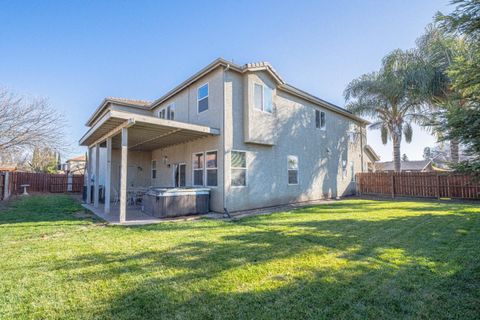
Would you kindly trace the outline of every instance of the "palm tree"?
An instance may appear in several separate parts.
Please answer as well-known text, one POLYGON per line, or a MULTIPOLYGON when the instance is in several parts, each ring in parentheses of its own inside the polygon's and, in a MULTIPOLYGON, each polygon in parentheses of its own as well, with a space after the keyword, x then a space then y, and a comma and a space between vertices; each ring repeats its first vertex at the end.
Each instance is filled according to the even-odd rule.
POLYGON ((412 74, 417 69, 415 64, 419 62, 414 51, 395 50, 383 59, 381 69, 377 72, 365 74, 349 83, 344 93, 345 98, 348 103, 347 108, 353 113, 371 118, 374 122, 370 125, 370 129, 380 129, 382 141, 385 145, 390 138, 393 144, 393 152, 394 168, 396 172, 401 171, 401 154, 400 149, 403 135, 408 144, 412 139, 412 123, 423 124, 427 119, 424 106, 418 98, 417 87, 414 82, 416 78, 412 74))

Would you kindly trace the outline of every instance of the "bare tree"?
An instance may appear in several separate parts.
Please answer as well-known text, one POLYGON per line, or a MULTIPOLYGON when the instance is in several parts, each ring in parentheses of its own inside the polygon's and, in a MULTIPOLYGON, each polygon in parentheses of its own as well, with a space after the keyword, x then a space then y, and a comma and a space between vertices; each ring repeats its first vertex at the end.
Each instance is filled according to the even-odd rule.
POLYGON ((31 99, 14 94, 5 89, 0 88, 0 158, 8 154, 24 153, 26 150, 32 151, 35 147, 40 148, 50 148, 58 151, 63 149, 65 145, 63 130, 65 126, 65 119, 60 113, 50 106, 47 100, 43 98, 37 99, 31 99))

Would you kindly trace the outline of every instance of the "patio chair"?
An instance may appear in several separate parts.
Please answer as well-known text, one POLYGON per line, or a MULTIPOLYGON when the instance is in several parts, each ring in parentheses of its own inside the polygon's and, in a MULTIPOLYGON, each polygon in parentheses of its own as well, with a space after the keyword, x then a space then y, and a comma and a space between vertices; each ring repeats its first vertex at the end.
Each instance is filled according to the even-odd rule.
POLYGON ((119 194, 116 188, 114 187, 112 187, 114 197, 113 204, 116 205, 118 204, 119 200, 119 194))

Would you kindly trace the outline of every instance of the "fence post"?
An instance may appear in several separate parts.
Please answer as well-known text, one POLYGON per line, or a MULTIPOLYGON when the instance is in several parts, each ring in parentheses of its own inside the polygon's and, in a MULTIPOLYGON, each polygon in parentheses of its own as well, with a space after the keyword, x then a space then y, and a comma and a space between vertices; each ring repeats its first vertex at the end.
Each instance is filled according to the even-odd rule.
POLYGON ((9 177, 9 172, 5 172, 4 180, 3 182, 4 184, 3 189, 4 194, 3 195, 3 199, 6 200, 9 198, 10 194, 9 177))
POLYGON ((392 173, 391 180, 391 186, 392 198, 395 198, 395 175, 396 174, 392 173))
POLYGON ((440 182, 439 175, 437 172, 436 176, 437 188, 437 199, 440 199, 440 182))
POLYGON ((65 191, 70 192, 72 192, 73 188, 73 178, 71 174, 69 172, 67 175, 67 190, 65 191))

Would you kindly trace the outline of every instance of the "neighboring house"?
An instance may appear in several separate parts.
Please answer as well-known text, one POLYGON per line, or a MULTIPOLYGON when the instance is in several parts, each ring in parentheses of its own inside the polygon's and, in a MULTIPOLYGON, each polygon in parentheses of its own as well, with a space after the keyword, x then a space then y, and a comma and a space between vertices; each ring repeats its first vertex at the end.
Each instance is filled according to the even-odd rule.
POLYGON ((85 174, 86 161, 86 157, 85 155, 81 155, 67 160, 65 163, 64 170, 67 174, 76 174, 81 175, 85 174))
POLYGON ((13 172, 18 171, 18 167, 16 165, 10 164, 0 164, 0 171, 9 172, 13 172))
MULTIPOLYGON (((96 162, 106 162, 106 195, 120 192, 120 198, 124 199, 126 193, 119 177, 126 178, 127 188, 142 186, 162 186, 166 187, 205 186, 211 189, 210 209, 217 212, 236 211, 353 194, 355 190, 355 173, 367 171, 366 138, 365 127, 368 122, 341 108, 287 84, 269 63, 254 63, 241 66, 222 59, 218 59, 161 97, 153 102, 113 98, 106 98, 92 115, 86 124, 89 128, 80 141, 81 145, 89 147, 89 154, 99 153, 101 148, 106 148, 106 158, 96 162)), ((91 173, 97 172, 92 161, 91 173)))
POLYGON ((365 145, 364 150, 366 157, 367 164, 366 165, 366 170, 369 172, 375 172, 375 165, 380 159, 379 155, 375 152, 371 146, 367 145, 365 145))
MULTIPOLYGON (((434 171, 431 160, 418 160, 416 161, 401 161, 401 172, 430 172, 434 171)), ((375 165, 375 172, 394 172, 394 161, 389 161, 387 162, 377 162, 375 165)))

